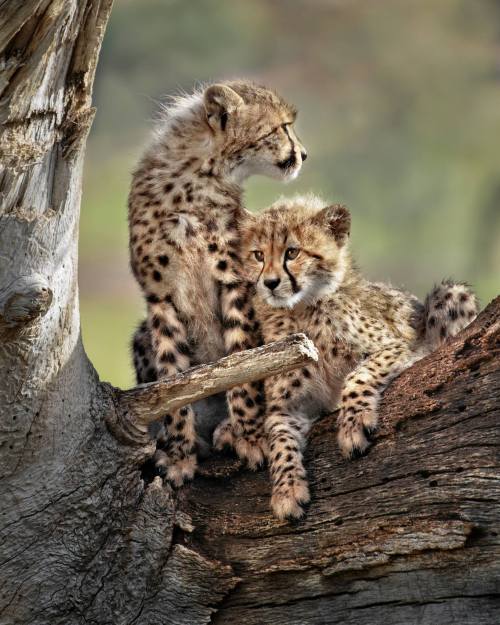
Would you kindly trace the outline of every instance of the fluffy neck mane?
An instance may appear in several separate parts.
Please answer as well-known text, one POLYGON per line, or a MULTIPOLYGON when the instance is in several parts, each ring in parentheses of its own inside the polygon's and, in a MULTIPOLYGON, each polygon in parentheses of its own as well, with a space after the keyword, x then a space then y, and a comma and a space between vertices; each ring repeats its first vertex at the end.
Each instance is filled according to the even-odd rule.
POLYGON ((175 171, 180 163, 190 161, 206 175, 208 184, 210 178, 218 182, 223 182, 240 187, 231 176, 231 165, 221 151, 214 138, 213 132, 207 122, 203 101, 203 92, 199 91, 192 94, 174 97, 171 104, 163 106, 160 118, 155 133, 153 143, 148 155, 154 154, 162 159, 166 167, 171 171, 175 171))

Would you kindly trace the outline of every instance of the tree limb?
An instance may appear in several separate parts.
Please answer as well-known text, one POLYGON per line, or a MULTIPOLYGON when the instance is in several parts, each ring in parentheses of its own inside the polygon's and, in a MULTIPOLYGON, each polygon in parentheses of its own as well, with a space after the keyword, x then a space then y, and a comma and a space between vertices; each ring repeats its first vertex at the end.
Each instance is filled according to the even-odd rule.
POLYGON ((142 385, 125 391, 115 390, 116 414, 109 417, 108 424, 112 432, 120 441, 135 445, 143 445, 147 439, 147 425, 163 417, 167 412, 241 384, 258 380, 294 369, 318 359, 317 351, 312 342, 303 334, 294 334, 284 339, 253 349, 235 353, 210 364, 198 366, 161 381, 142 385))

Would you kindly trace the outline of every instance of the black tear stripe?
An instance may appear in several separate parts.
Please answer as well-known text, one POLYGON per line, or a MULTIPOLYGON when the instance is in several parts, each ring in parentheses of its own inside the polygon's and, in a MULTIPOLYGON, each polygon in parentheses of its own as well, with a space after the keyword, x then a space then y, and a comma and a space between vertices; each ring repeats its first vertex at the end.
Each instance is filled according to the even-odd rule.
POLYGON ((298 284, 296 279, 290 271, 289 271, 285 260, 283 264, 283 268, 287 274, 290 280, 292 288, 293 294, 297 293, 301 290, 298 284))
POLYGON ((295 150, 295 145, 289 133, 288 128, 285 124, 283 127, 283 128, 290 142, 291 146, 292 154, 294 154, 295 150))
POLYGON ((284 170, 290 169, 292 167, 296 164, 295 147, 295 146, 293 142, 290 137, 291 148, 289 157, 283 161, 277 163, 280 168, 284 170))

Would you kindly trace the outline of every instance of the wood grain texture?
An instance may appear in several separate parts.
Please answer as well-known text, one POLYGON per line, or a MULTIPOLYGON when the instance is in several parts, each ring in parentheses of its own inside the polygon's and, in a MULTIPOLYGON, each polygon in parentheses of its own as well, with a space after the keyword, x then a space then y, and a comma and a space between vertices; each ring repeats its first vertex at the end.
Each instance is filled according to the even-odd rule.
POLYGON ((50 460, 56 450, 69 448, 90 423, 85 414, 91 404, 96 384, 96 374, 85 356, 80 337, 77 279, 78 226, 84 146, 92 115, 91 88, 104 29, 111 9, 111 0, 6 0, 0 3, 0 365, 0 418, 0 473, 5 476, 43 458, 50 460))

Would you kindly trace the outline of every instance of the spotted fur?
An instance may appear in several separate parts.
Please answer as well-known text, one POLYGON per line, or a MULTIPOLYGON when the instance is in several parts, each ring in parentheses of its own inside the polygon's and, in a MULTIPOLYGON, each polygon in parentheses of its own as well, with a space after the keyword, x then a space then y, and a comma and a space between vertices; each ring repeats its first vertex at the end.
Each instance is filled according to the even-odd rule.
MULTIPOLYGON (((248 284, 242 279, 238 225, 246 213, 242 204, 242 182, 251 174, 263 174, 284 180, 293 179, 298 173, 307 154, 294 133, 295 110, 273 91, 246 81, 211 85, 202 91, 178 99, 166 112, 153 141, 146 151, 134 173, 129 198, 129 218, 131 267, 147 301, 147 320, 140 325, 134 336, 133 349, 138 382, 152 381, 254 345, 256 330, 248 284)), ((216 433, 215 444, 220 446, 228 441, 253 466, 262 460, 265 451, 259 389, 249 385, 230 394, 230 416, 216 433)), ((167 479, 178 486, 194 475, 196 464, 196 439, 193 408, 188 406, 166 416, 164 439, 156 459, 164 465, 167 479)))
POLYGON ((437 347, 444 338, 455 334, 471 321, 477 313, 477 299, 467 286, 447 281, 435 288, 423 305, 412 295, 383 284, 370 282, 362 277, 351 260, 348 248, 351 219, 347 209, 339 205, 325 207, 321 200, 312 196, 280 201, 258 216, 249 218, 242 234, 242 255, 249 278, 255 286, 254 306, 265 342, 273 341, 295 332, 305 332, 314 342, 320 353, 319 364, 270 378, 265 383, 266 411, 265 425, 270 451, 270 470, 272 481, 272 509, 279 518, 300 517, 310 496, 302 456, 311 420, 323 411, 333 411, 340 404, 338 423, 338 441, 342 454, 347 457, 365 452, 370 443, 370 435, 377 429, 377 406, 381 394, 391 380, 417 360, 437 347))

